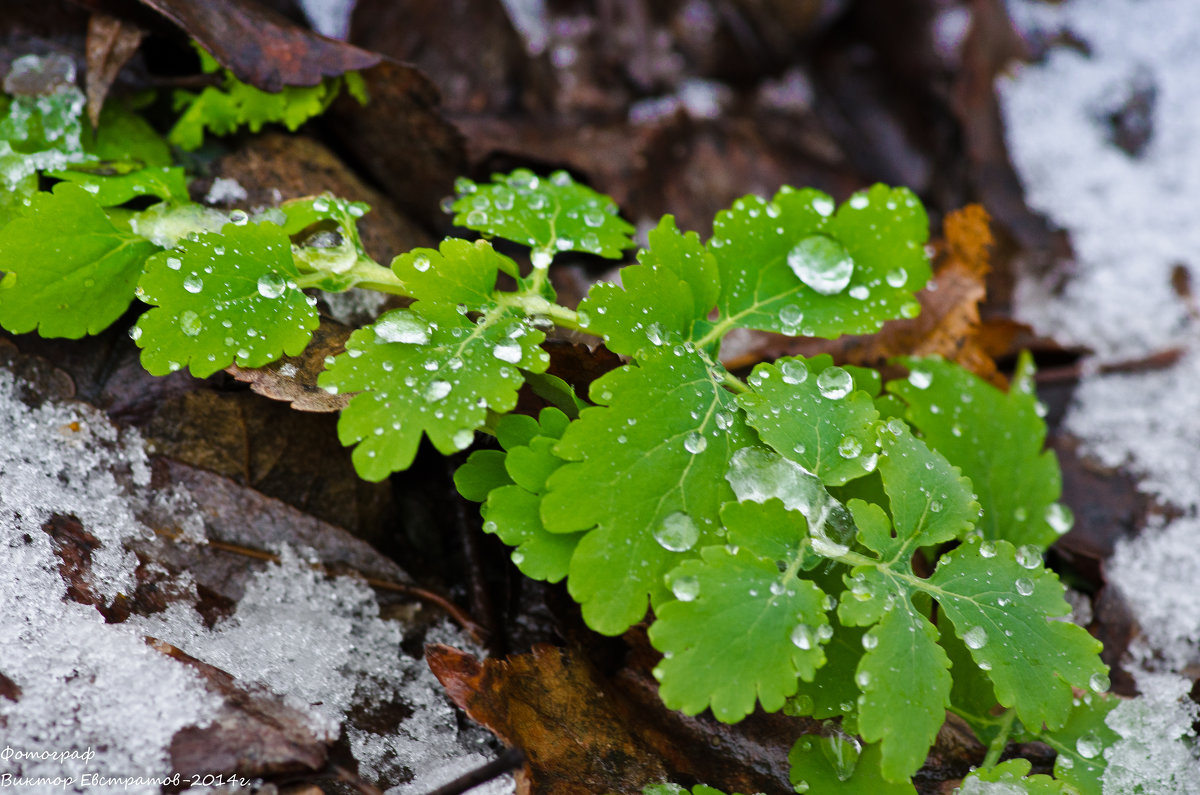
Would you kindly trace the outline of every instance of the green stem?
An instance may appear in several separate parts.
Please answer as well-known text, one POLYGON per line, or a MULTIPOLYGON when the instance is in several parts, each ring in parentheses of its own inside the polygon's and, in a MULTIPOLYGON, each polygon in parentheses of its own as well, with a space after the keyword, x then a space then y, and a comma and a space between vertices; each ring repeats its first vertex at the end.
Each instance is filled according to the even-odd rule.
MULTIPOLYGON (((409 293, 403 281, 399 279, 391 269, 368 259, 361 258, 345 273, 355 277, 355 286, 407 297, 409 293)), ((297 286, 301 288, 320 287, 321 283, 330 276, 329 272, 317 269, 304 273, 296 281, 297 286)))
POLYGON ((1001 755, 1008 744, 1016 714, 1015 710, 1011 708, 1006 710, 1001 719, 999 732, 989 745, 981 767, 988 768, 995 766, 999 760, 1001 755))

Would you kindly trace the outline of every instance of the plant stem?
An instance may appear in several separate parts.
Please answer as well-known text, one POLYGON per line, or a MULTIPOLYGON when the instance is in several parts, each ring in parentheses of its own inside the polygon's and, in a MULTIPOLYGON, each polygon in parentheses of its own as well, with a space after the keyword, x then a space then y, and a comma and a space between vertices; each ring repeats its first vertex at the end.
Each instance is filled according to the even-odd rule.
POLYGON ((1002 715, 999 732, 989 745, 981 767, 988 768, 994 766, 1007 746, 1016 714, 1014 709, 1010 708, 1002 715))

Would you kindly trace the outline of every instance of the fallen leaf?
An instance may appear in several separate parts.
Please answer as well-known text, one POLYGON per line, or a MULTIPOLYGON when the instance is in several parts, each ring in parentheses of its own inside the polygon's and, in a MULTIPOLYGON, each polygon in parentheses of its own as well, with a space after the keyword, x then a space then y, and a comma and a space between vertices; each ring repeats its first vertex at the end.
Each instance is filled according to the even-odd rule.
POLYGON ((282 15, 251 0, 139 0, 173 22, 212 54, 215 59, 242 81, 265 91, 278 92, 285 86, 311 86, 320 83, 323 78, 338 76, 348 71, 365 69, 379 63, 380 56, 345 43, 326 38, 292 22, 282 15))
POLYGON ((317 385, 317 377, 325 368, 325 358, 344 352, 345 343, 352 330, 327 318, 322 318, 307 348, 298 356, 286 356, 262 368, 242 368, 233 364, 225 370, 236 379, 248 384, 255 393, 274 400, 288 402, 292 409, 305 412, 325 413, 338 412, 347 406, 351 396, 346 394, 331 394, 317 385))
POLYGON ((86 46, 87 72, 86 79, 86 91, 88 115, 94 129, 99 126, 100 114, 108 91, 120 70, 136 52, 144 36, 144 31, 137 27, 116 17, 101 13, 93 13, 89 19, 86 46))

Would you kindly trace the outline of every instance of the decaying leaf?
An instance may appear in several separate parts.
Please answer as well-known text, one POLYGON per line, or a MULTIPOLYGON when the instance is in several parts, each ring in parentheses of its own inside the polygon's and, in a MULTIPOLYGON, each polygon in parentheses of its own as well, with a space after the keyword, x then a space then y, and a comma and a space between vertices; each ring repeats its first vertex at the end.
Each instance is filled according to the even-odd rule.
POLYGON ((101 13, 94 13, 89 20, 86 46, 87 66, 86 89, 88 116, 94 128, 99 126, 100 114, 108 91, 120 70, 136 52, 145 34, 141 29, 116 17, 101 13))
POLYGON ((298 356, 287 356, 262 368, 243 368, 233 364, 225 370, 237 379, 248 384, 254 392, 274 400, 289 402, 292 408, 300 411, 325 413, 341 411, 349 402, 350 394, 331 394, 317 385, 317 376, 324 370, 326 357, 342 353, 351 329, 328 319, 323 319, 307 348, 298 356))

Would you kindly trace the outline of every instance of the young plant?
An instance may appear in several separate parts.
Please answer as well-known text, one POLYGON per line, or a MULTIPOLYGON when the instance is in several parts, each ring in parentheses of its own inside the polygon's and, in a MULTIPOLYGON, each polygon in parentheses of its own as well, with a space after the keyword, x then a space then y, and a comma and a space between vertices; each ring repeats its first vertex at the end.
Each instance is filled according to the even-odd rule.
POLYGON ((120 317, 135 297, 150 306, 131 331, 147 371, 162 375, 185 367, 201 378, 233 364, 254 368, 304 350, 318 321, 313 292, 367 287, 415 299, 355 332, 318 380, 330 392, 354 393, 337 426, 361 476, 376 482, 410 466, 423 437, 446 455, 472 447, 481 432, 497 442, 474 451, 454 476, 461 493, 483 505, 484 529, 514 548, 512 562, 529 577, 566 584, 592 629, 613 636, 650 617, 649 638, 663 656, 655 671, 667 706, 734 723, 758 707, 826 720, 823 734, 799 737, 791 755, 797 791, 907 794, 950 710, 965 720, 989 749, 975 778, 1032 792, 1099 792, 1101 732, 1108 682, 1096 639, 1068 621, 1063 587, 1041 555, 1072 524, 1033 391, 1031 360, 1023 356, 1007 394, 939 358, 901 359, 910 375, 884 384, 876 371, 835 364, 829 356, 785 357, 739 377, 720 363, 721 340, 738 328, 823 338, 876 332, 886 320, 918 314, 916 294, 929 280, 926 212, 909 190, 876 185, 839 205, 818 190, 784 188, 770 198, 748 195, 717 215, 707 242, 664 217, 617 283, 597 283, 576 310, 559 304, 547 274, 557 255, 574 250, 614 259, 635 245, 613 202, 560 172, 544 177, 522 169, 481 184, 459 180, 454 221, 485 239, 450 238, 379 265, 362 248, 356 226, 367 205, 326 196, 293 201, 255 216, 191 204, 180 174, 130 152, 120 176, 67 164, 50 191, 32 190, 0 234, 0 326, 67 338, 97 333, 120 317), (549 373, 545 337, 554 328, 593 333, 628 363, 594 381, 585 397, 549 373), (1047 741, 1060 752, 1055 779, 1034 775, 1021 760, 997 764, 1010 740, 1047 741), (525 384, 552 404, 535 418, 511 413, 525 384), (529 247, 529 269, 492 246, 493 236, 529 247), (337 230, 337 244, 318 247, 303 238, 316 222, 337 230), (133 196, 162 199, 146 210, 122 207, 133 196))

